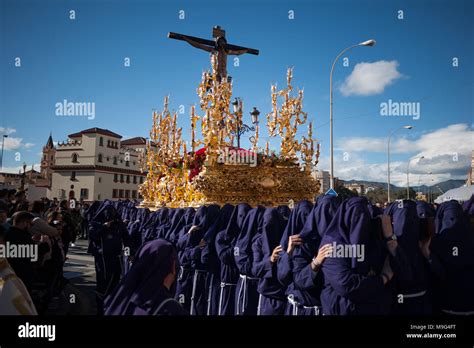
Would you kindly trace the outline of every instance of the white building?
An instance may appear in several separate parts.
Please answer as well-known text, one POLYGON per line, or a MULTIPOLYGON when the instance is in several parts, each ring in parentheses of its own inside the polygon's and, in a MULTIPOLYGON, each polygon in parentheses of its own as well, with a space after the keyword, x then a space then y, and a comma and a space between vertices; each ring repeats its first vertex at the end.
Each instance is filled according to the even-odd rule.
POLYGON ((330 173, 327 171, 321 170, 317 170, 312 173, 312 174, 314 178, 320 182, 320 194, 324 194, 325 193, 329 190, 330 186, 330 173))
MULTIPOLYGON (((140 171, 140 155, 146 149, 146 139, 139 137, 121 141, 122 136, 106 129, 96 128, 91 128, 69 135, 69 141, 57 144, 52 155, 51 146, 44 147, 49 151, 47 155, 42 158, 51 164, 50 169, 52 173, 49 198, 68 199, 82 199, 88 201, 110 199, 139 199, 138 186, 145 181, 146 174, 140 171)), ((42 171, 46 172, 49 165, 47 163, 42 171)))
POLYGON ((354 190, 360 195, 364 194, 366 193, 365 188, 366 187, 362 184, 356 183, 351 183, 347 184, 344 184, 345 187, 350 190, 354 190))

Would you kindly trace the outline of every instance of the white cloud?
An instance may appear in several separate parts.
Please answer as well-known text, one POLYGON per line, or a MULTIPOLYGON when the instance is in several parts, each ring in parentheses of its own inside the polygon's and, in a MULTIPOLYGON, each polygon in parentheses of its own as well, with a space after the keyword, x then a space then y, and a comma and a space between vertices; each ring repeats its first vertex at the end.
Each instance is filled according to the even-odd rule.
POLYGON ((397 70, 399 63, 396 61, 386 61, 382 60, 371 63, 358 63, 354 68, 352 72, 340 87, 341 93, 346 96, 353 95, 368 96, 382 93, 387 86, 391 85, 394 81, 403 75, 397 70))
MULTIPOLYGON (((410 140, 401 136, 397 138, 392 137, 391 142, 391 153, 412 153, 416 151, 420 152, 417 156, 433 157, 446 154, 454 155, 455 154, 468 154, 473 149, 474 139, 474 131, 466 124, 454 124, 422 135, 418 140, 410 140)), ((355 152, 372 152, 387 153, 387 141, 388 137, 352 137, 350 138, 341 138, 337 145, 342 151, 355 152)))
MULTIPOLYGON (((31 143, 23 143, 23 139, 18 137, 12 137, 11 134, 16 133, 16 129, 12 128, 4 127, 0 127, 0 134, 5 134, 9 136, 6 138, 0 137, 0 140, 5 139, 4 148, 5 151, 18 150, 16 149, 22 148, 29 149, 35 146, 35 144, 31 143)), ((2 141, 1 140, 0 142, 0 147, 2 143, 2 141)))
POLYGON ((0 133, 9 135, 16 132, 16 129, 5 127, 0 127, 0 133))
MULTIPOLYGON (((391 148, 391 153, 409 154, 405 161, 391 161, 391 182, 398 186, 406 186, 406 175, 407 163, 410 158, 410 181, 413 185, 426 184, 431 185, 438 182, 450 179, 465 179, 471 160, 471 152, 473 148, 474 132, 468 124, 454 124, 425 134, 414 140, 404 138, 392 139, 391 148), (420 159, 421 155, 425 158, 420 159)), ((356 179, 383 182, 387 182, 387 165, 386 161, 379 163, 370 163, 365 154, 374 153, 387 153, 387 138, 356 137, 341 139, 336 146, 349 157, 345 162, 342 155, 336 153, 335 160, 335 175, 345 180, 356 179)), ((329 168, 327 158, 321 158, 319 168, 329 168)))

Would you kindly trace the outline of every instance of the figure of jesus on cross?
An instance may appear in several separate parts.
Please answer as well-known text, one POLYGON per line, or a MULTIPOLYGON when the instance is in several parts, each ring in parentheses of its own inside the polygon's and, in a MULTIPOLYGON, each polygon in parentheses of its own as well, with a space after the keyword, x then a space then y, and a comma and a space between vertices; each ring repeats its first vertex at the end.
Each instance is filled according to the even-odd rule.
POLYGON ((227 55, 239 55, 247 53, 255 55, 259 55, 259 50, 228 44, 225 35, 225 31, 218 26, 213 27, 213 33, 214 41, 204 39, 186 35, 170 32, 168 35, 169 38, 185 41, 194 47, 198 48, 216 55, 217 59, 217 81, 227 78, 227 55))

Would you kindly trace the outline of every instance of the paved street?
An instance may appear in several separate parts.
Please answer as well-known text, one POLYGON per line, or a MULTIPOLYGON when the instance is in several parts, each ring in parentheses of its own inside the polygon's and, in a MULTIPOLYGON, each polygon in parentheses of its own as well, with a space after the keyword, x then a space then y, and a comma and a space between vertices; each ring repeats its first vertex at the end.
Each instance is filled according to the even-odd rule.
POLYGON ((95 292, 95 275, 94 260, 92 256, 87 253, 88 242, 84 240, 76 240, 76 247, 69 247, 68 257, 64 269, 64 275, 69 281, 69 283, 59 297, 53 299, 48 310, 47 315, 96 315, 95 292))

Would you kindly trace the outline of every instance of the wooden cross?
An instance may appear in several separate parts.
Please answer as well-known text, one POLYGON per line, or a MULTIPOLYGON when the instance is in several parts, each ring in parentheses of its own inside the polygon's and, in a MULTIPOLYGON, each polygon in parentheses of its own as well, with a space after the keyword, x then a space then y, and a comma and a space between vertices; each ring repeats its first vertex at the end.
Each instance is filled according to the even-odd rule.
POLYGON ((247 53, 255 55, 259 55, 259 50, 228 44, 225 37, 225 31, 218 26, 213 27, 213 33, 214 41, 191 36, 171 32, 167 33, 169 38, 184 41, 195 47, 211 53, 217 55, 217 80, 220 82, 222 78, 227 78, 227 55, 239 55, 247 53))

